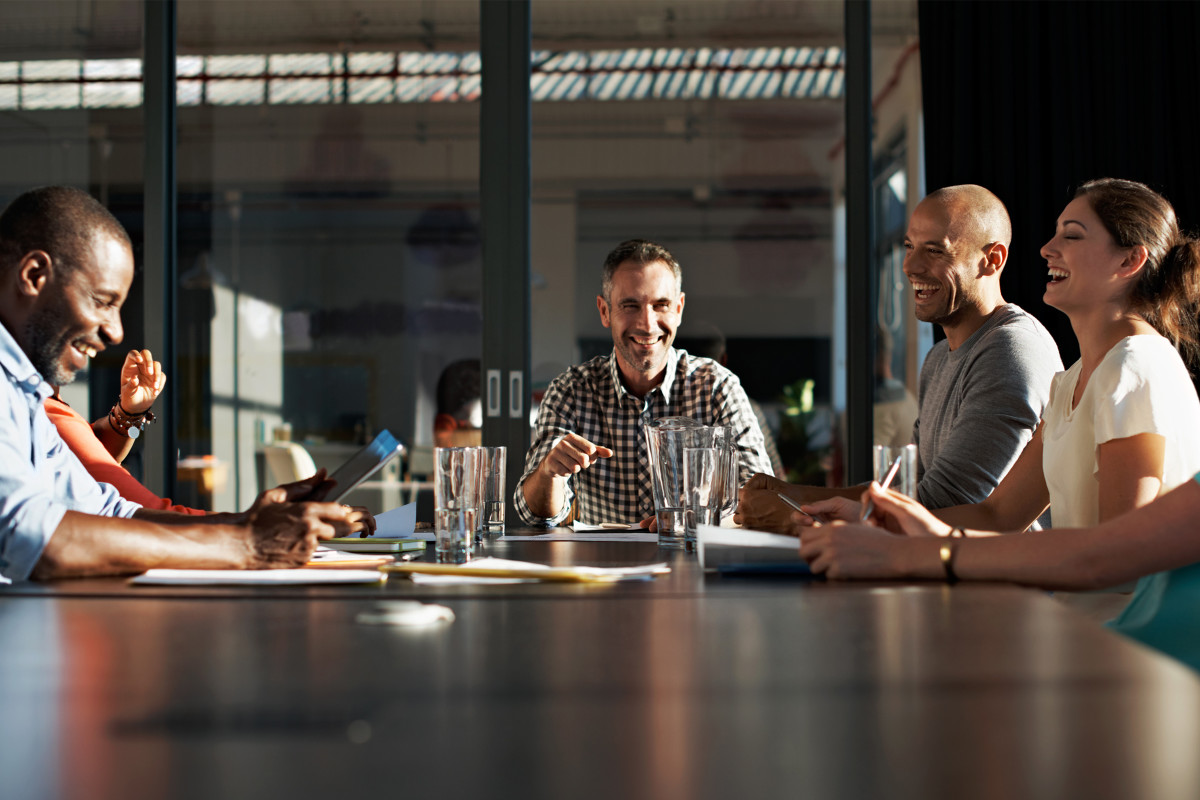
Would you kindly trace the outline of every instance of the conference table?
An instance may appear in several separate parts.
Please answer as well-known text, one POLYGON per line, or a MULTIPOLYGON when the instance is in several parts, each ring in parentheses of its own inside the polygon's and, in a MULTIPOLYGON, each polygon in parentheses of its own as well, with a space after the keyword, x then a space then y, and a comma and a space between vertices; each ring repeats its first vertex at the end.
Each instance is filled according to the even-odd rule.
POLYGON ((292 587, 148 587, 112 577, 0 586, 0 798, 323 798, 327 797, 706 798, 1200 798, 1200 682, 1189 668, 1106 630, 1038 591, 1005 585, 840 583, 795 576, 743 577, 703 573, 693 553, 659 549, 651 543, 498 540, 485 546, 487 554, 552 564, 624 565, 667 561, 672 571, 653 580, 620 584, 420 585, 396 576, 376 585, 292 587), (414 599, 451 608, 455 621, 423 627, 368 626, 357 619, 383 601, 414 599))

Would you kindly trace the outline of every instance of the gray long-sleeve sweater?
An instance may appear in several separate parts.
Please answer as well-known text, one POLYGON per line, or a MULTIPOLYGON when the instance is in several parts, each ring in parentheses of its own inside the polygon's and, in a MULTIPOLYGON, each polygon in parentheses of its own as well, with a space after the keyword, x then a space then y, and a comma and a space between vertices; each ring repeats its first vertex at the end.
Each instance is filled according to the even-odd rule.
POLYGON ((920 409, 913 440, 918 443, 919 471, 918 500, 928 508, 935 509, 965 503, 978 503, 990 494, 1011 467, 1037 427, 1048 398, 1052 375, 1064 369, 1055 341, 1039 321, 1012 303, 998 308, 978 330, 953 352, 944 339, 933 347, 926 358, 920 375, 920 409))

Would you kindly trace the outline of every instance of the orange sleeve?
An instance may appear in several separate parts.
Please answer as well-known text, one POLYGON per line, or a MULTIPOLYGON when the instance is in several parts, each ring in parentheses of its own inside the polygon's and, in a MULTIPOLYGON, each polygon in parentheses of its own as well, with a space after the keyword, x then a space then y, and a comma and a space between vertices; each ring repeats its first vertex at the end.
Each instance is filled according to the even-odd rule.
POLYGON ((202 516, 206 511, 173 504, 168 498, 160 498, 140 483, 116 461, 93 432, 90 423, 64 402, 50 397, 44 404, 46 413, 57 429, 61 437, 87 470, 97 481, 113 485, 122 497, 150 509, 163 510, 202 516))

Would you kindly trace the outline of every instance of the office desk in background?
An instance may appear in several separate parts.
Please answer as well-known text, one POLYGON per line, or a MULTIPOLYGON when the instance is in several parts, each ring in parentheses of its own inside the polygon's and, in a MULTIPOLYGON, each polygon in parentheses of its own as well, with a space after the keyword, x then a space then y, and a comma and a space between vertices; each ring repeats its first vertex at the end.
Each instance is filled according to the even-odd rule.
MULTIPOLYGON (((379 514, 417 500, 421 492, 432 493, 433 481, 401 478, 402 457, 397 457, 384 466, 375 477, 362 483, 342 500, 348 504, 364 506, 374 514, 379 514)), ((358 451, 362 445, 340 442, 328 442, 316 443, 306 442, 302 445, 316 469, 325 468, 328 473, 333 473, 358 451)), ((267 465, 267 460, 261 447, 255 454, 255 465, 259 491, 271 488, 279 482, 288 482, 299 479, 298 475, 277 476, 267 465)), ((431 507, 427 516, 432 515, 431 507)))
POLYGON ((132 588, 117 580, 85 580, 0 588, 0 770, 6 797, 117 798, 519 797, 524 798, 1199 798, 1200 680, 1183 666, 1113 635, 1034 591, 1002 586, 870 586, 791 579, 735 579, 702 575, 691 555, 659 551, 651 544, 522 542, 490 544, 492 554, 551 563, 642 563, 666 557, 675 571, 653 582, 612 585, 419 586, 393 578, 385 586, 276 589, 132 588), (445 604, 458 616, 453 624, 417 629, 365 626, 354 619, 381 599, 408 597, 445 604))

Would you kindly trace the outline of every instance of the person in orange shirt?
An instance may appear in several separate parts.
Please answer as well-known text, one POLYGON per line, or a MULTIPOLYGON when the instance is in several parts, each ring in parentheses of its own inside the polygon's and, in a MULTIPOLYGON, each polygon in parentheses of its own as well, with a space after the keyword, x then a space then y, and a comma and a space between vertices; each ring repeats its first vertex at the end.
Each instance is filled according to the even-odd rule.
POLYGON ((46 413, 67 445, 96 480, 113 485, 124 498, 140 504, 147 508, 202 516, 206 511, 172 503, 170 499, 157 496, 133 477, 122 465, 137 437, 154 418, 150 408, 165 386, 166 377, 159 362, 154 360, 149 350, 130 350, 121 369, 119 400, 106 416, 90 423, 63 400, 55 387, 55 394, 44 402, 46 413))
MULTIPOLYGON (((97 481, 113 485, 121 496, 146 508, 195 515, 203 515, 210 512, 173 503, 169 498, 159 497, 133 477, 122 465, 137 437, 155 418, 150 408, 166 386, 166 377, 160 362, 156 361, 148 349, 130 351, 125 358, 120 377, 120 389, 118 401, 106 416, 90 423, 61 398, 56 385, 54 395, 43 403, 47 414, 68 447, 97 481)), ((365 507, 354 507, 350 520, 353 528, 369 535, 375 528, 374 518, 365 507)))

